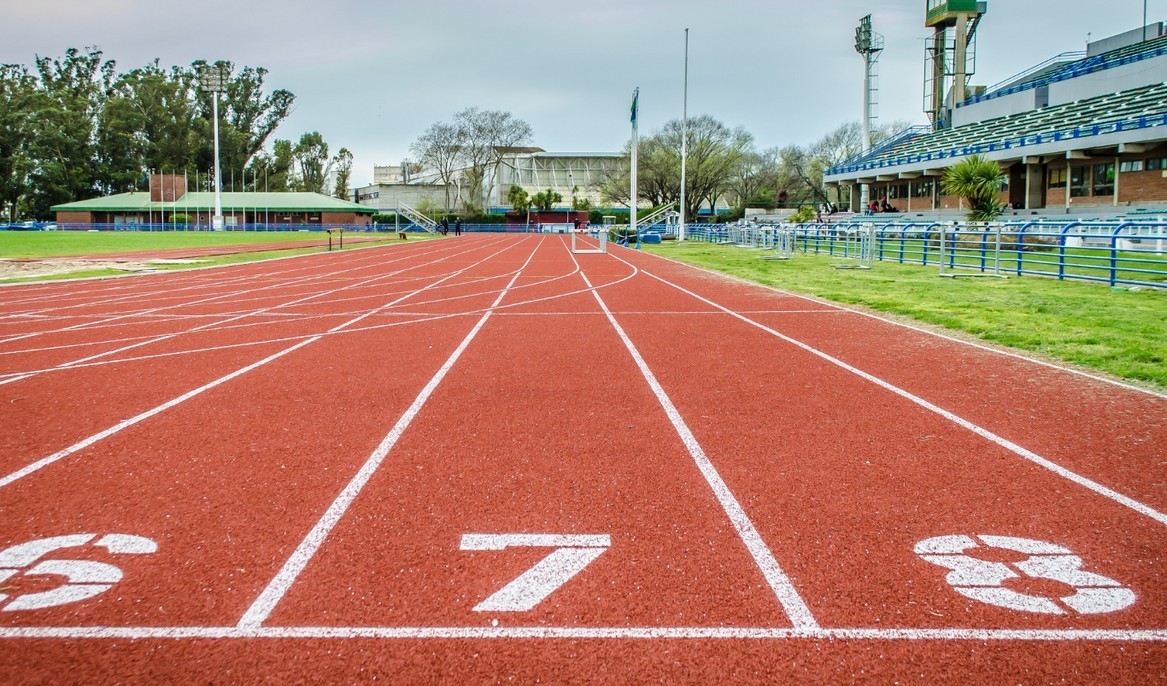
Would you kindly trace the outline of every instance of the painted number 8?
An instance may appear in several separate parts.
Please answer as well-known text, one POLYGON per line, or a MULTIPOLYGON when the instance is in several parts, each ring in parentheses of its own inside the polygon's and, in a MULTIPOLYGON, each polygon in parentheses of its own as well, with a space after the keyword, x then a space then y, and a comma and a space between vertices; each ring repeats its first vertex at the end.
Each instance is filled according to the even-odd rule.
POLYGON ((951 570, 946 577, 947 582, 961 595, 986 603, 1015 610, 1047 614, 1063 615, 1072 613, 1097 614, 1113 612, 1127 608, 1136 601, 1136 593, 1111 578, 1081 569, 1084 560, 1065 548, 1048 542, 1024 538, 984 535, 949 535, 930 538, 918 543, 913 550, 924 560, 951 570), (1003 585, 1009 579, 1026 577, 1053 580, 1074 587, 1074 593, 1058 598, 1045 597, 1018 592, 1003 585), (1007 563, 986 560, 968 555, 975 549, 994 548, 1028 555, 1024 561, 1007 563))

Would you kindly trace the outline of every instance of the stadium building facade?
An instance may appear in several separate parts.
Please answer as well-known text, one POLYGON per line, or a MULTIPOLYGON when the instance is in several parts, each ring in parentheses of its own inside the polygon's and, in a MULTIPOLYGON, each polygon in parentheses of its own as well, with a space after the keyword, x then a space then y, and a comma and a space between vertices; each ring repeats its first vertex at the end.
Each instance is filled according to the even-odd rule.
POLYGON ((947 168, 974 154, 998 162, 1007 176, 999 200, 1015 209, 1073 212, 1078 209, 1167 204, 1167 38, 1161 23, 1089 44, 1085 52, 1062 54, 990 89, 980 89, 948 109, 936 125, 909 128, 874 146, 870 150, 826 171, 824 181, 829 188, 850 187, 851 211, 860 211, 858 186, 869 185, 871 199, 886 200, 899 212, 959 209, 960 199, 942 194, 941 180, 947 168))

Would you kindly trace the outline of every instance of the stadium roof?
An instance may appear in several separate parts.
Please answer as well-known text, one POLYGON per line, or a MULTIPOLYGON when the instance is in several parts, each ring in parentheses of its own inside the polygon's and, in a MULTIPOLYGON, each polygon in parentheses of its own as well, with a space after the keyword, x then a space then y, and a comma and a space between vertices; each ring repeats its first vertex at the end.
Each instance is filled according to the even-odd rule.
POLYGON ((826 171, 825 180, 829 182, 845 181, 868 176, 948 167, 961 157, 977 154, 987 155, 990 159, 1014 159, 1029 155, 1044 155, 1140 141, 1167 140, 1167 82, 981 121, 963 126, 920 134, 913 130, 906 131, 890 145, 865 156, 859 156, 826 171))
MULTIPOLYGON (((375 213, 376 209, 316 193, 306 192, 225 192, 220 195, 223 211, 267 209, 272 211, 295 212, 353 212, 365 214, 375 213)), ((174 201, 166 202, 151 201, 149 192, 132 192, 56 205, 50 209, 55 212, 84 211, 97 212, 194 211, 214 211, 215 194, 211 192, 189 192, 174 201)))

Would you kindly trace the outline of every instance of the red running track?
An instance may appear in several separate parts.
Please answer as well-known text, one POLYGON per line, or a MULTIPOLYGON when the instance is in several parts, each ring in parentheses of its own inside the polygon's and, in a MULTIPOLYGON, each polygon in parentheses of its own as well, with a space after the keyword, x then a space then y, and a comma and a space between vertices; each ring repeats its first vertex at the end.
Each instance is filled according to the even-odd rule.
POLYGON ((1167 398, 945 338, 803 297, 737 282, 632 250, 574 256, 560 235, 469 236, 181 274, 0 289, 0 677, 6 682, 307 681, 711 681, 1149 683, 1167 671, 1167 593, 1160 570, 1165 562, 1167 398))

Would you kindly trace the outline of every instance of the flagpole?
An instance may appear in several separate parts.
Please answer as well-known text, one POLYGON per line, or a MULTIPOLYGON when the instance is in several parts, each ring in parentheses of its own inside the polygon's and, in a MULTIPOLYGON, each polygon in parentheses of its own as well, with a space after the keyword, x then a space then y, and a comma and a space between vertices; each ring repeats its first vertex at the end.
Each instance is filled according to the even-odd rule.
POLYGON ((688 39, 689 31, 687 27, 684 31, 684 67, 683 90, 682 129, 681 154, 681 176, 680 199, 680 210, 678 236, 678 240, 685 241, 687 232, 686 223, 686 169, 687 147, 687 84, 688 62, 688 39))
POLYGON ((638 143, 638 102, 639 88, 634 89, 634 97, 632 105, 631 173, 630 194, 630 223, 631 235, 635 237, 637 230, 637 201, 638 143))

